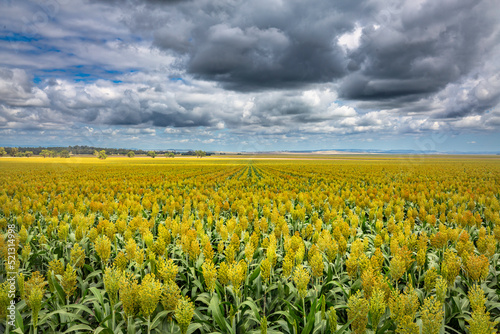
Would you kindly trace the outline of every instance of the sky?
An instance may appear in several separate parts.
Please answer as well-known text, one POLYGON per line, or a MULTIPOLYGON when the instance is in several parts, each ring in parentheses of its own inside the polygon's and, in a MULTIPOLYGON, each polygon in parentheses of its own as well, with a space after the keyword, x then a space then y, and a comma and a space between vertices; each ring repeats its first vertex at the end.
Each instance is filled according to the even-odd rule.
POLYGON ((0 0, 0 146, 53 146, 84 145, 104 147, 153 149, 201 149, 215 151, 252 151, 342 149, 410 150, 448 152, 500 152, 500 2, 496 0, 389 1, 385 0, 114 0, 0 0))

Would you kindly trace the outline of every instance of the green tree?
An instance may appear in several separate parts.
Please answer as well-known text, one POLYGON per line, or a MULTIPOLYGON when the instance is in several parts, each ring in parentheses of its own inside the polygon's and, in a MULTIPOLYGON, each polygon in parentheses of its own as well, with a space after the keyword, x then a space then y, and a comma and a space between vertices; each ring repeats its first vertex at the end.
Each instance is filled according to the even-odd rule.
POLYGON ((48 156, 52 155, 51 154, 50 150, 46 149, 43 149, 40 154, 41 155, 45 158, 48 156))
POLYGON ((98 152, 98 158, 102 160, 106 159, 107 157, 105 150, 102 150, 98 152))
POLYGON ((135 153, 133 151, 129 151, 127 154, 128 157, 131 158, 135 156, 135 153))
POLYGON ((31 157, 33 154, 33 152, 31 151, 26 151, 25 154, 26 157, 31 157))
POLYGON ((201 158, 205 156, 206 156, 206 152, 202 150, 196 150, 195 152, 197 157, 201 158))
POLYGON ((70 156, 69 151, 67 150, 63 150, 59 153, 60 155, 60 157, 65 158, 69 158, 70 156))
POLYGON ((149 151, 147 154, 147 155, 152 157, 153 158, 157 157, 156 156, 156 152, 152 151, 149 151))
POLYGON ((165 155, 166 158, 174 158, 175 156, 176 155, 172 152, 167 152, 165 155))
POLYGON ((6 155, 7 153, 4 148, 5 147, 0 147, 0 157, 2 157, 6 155))
POLYGON ((57 157, 57 152, 53 150, 50 150, 49 152, 49 156, 52 157, 57 157))
POLYGON ((18 148, 14 147, 13 147, 9 149, 11 150, 10 151, 9 154, 13 157, 17 155, 19 151, 18 152, 18 148))

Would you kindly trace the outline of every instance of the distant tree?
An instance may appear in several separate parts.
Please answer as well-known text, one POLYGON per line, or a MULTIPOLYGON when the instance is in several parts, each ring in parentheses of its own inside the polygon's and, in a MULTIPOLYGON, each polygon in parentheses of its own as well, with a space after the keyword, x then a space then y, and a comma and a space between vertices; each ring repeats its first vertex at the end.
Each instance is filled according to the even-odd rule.
POLYGON ((129 151, 127 154, 128 157, 131 158, 135 156, 135 153, 133 151, 129 151))
POLYGON ((147 154, 147 155, 152 157, 153 158, 157 157, 156 156, 156 152, 152 151, 149 151, 147 154))
POLYGON ((19 151, 18 152, 18 148, 14 147, 12 147, 11 149, 10 147, 10 151, 9 154, 14 157, 15 156, 17 155, 19 151))
POLYGON ((0 157, 2 157, 6 155, 7 153, 5 149, 3 148, 5 147, 0 147, 0 157))
POLYGON ((102 150, 98 152, 98 158, 102 160, 103 160, 107 158, 106 151, 104 150, 102 150))
POLYGON ((25 153, 23 152, 17 152, 15 155, 15 157, 24 157, 25 155, 25 153))
POLYGON ((196 150, 195 152, 197 157, 201 158, 205 156, 206 156, 206 152, 201 150, 196 150))
POLYGON ((52 157, 57 157, 57 152, 53 150, 50 150, 49 152, 49 156, 52 157))
POLYGON ((167 152, 166 154, 165 152, 165 157, 168 158, 174 158, 175 156, 176 155, 172 152, 167 152))
POLYGON ((99 151, 95 150, 94 150, 93 154, 94 156, 99 157, 99 151))
POLYGON ((48 156, 52 155, 51 154, 50 150, 46 149, 43 149, 40 154, 41 155, 45 158, 48 156))
POLYGON ((65 158, 70 158, 70 155, 68 150, 63 150, 59 153, 60 157, 65 158))
POLYGON ((31 157, 33 154, 33 152, 31 151, 26 151, 25 154, 26 157, 31 157))

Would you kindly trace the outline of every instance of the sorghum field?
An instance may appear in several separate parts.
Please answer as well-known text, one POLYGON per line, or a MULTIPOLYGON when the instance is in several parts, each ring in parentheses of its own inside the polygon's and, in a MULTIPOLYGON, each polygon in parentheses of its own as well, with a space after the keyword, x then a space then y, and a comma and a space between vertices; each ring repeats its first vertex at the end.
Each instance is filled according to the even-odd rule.
POLYGON ((343 156, 336 159, 222 159, 111 158, 101 161, 94 158, 40 158, 0 159, 0 283, 0 332, 31 333, 466 333, 496 333, 496 321, 500 319, 498 242, 500 238, 500 157, 411 157, 343 156), (9 309, 14 293, 15 312, 9 309))

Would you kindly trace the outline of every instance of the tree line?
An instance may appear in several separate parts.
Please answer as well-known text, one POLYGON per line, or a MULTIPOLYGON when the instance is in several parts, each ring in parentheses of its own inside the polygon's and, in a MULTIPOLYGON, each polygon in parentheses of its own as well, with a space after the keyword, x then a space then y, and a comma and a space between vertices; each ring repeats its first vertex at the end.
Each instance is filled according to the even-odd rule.
POLYGON ((109 155, 118 155, 127 156, 131 158, 137 155, 145 155, 154 158, 157 156, 164 156, 168 158, 173 158, 177 155, 202 157, 212 155, 213 153, 200 150, 178 153, 174 151, 168 150, 147 151, 138 149, 126 149, 104 148, 89 146, 80 146, 59 147, 6 147, 8 148, 0 147, 0 157, 6 156, 19 157, 43 156, 44 158, 51 157, 59 157, 68 158, 72 155, 93 155, 101 159, 105 159, 109 155))

